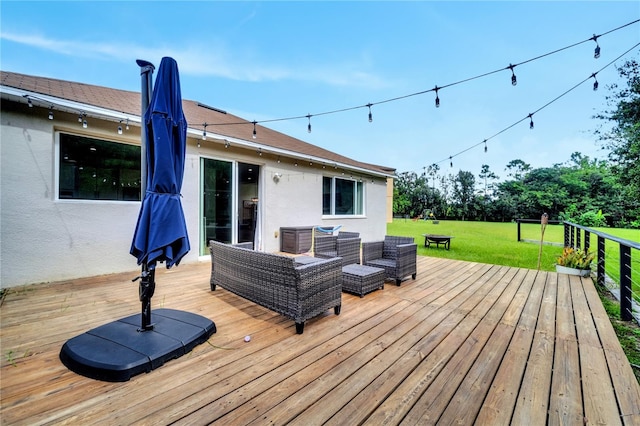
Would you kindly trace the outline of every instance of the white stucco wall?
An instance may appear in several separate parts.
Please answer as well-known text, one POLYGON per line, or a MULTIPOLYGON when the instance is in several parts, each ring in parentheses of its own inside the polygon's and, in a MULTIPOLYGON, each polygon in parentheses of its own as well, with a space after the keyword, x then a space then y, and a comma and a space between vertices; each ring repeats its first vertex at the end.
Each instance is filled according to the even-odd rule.
MULTIPOLYGON (((57 112, 54 120, 48 120, 46 110, 12 104, 8 110, 3 102, 0 139, 0 284, 2 288, 127 271, 132 271, 132 279, 139 270, 135 257, 128 254, 140 207, 140 202, 56 200, 56 156, 55 131, 62 131, 129 143, 140 143, 139 128, 133 126, 120 137, 115 133, 116 123, 91 120, 87 130, 78 125, 77 116, 57 112)), ((233 147, 226 149, 223 144, 209 141, 197 146, 197 140, 191 138, 188 142, 182 193, 182 202, 192 250, 183 258, 181 264, 208 260, 208 256, 200 256, 200 160, 202 156, 229 161, 238 161, 260 165, 259 213, 262 218, 263 251, 274 252, 280 249, 279 227, 300 226, 342 226, 341 230, 360 232, 363 241, 381 239, 386 231, 386 210, 387 184, 384 178, 363 177, 366 203, 364 217, 322 218, 322 175, 343 177, 341 171, 300 162, 298 167, 290 158, 278 163, 273 155, 258 156, 255 150, 233 147), (277 183, 272 179, 275 172, 282 175, 277 183)))

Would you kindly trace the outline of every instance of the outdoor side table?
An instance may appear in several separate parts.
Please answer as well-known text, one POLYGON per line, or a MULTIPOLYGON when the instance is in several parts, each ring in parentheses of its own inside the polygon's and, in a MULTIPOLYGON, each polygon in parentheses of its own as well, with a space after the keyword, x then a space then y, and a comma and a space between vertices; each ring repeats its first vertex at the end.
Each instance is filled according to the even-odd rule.
POLYGON ((357 264, 350 264, 342 267, 342 290, 348 292, 358 294, 361 298, 365 294, 373 291, 377 289, 384 289, 384 283, 386 276, 385 269, 357 264))
POLYGON ((450 241, 454 236, 439 235, 433 234, 422 234, 425 238, 424 247, 430 248, 431 244, 436 244, 436 247, 438 247, 442 244, 446 250, 450 250, 450 241))

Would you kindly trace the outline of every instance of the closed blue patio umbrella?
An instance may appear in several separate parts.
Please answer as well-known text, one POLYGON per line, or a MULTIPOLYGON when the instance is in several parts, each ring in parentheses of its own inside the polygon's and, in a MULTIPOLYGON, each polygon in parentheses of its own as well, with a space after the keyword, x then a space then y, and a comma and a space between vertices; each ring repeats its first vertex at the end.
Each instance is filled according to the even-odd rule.
POLYGON ((145 191, 130 251, 142 268, 140 291, 140 299, 142 303, 142 331, 147 330, 153 327, 150 323, 150 300, 155 289, 154 274, 157 262, 165 262, 167 268, 177 265, 190 248, 180 193, 183 179, 186 145, 187 123, 183 112, 178 67, 176 61, 169 57, 164 57, 161 62, 149 106, 144 115, 144 123, 147 137, 143 141, 146 145, 146 174, 145 191))
POLYGON ((110 381, 126 381, 133 375, 150 371, 161 366, 167 361, 180 357, 208 339, 216 330, 215 324, 209 319, 192 313, 164 308, 153 310, 155 324, 151 324, 151 300, 155 287, 155 270, 157 262, 166 262, 167 268, 177 265, 190 248, 184 215, 180 199, 184 168, 187 124, 183 113, 177 63, 171 58, 166 57, 161 60, 155 87, 150 101, 152 64, 142 60, 136 61, 141 68, 142 83, 141 106, 143 125, 141 130, 143 199, 130 251, 142 268, 142 274, 133 281, 140 279, 139 297, 142 304, 141 327, 137 326, 140 316, 131 315, 92 329, 67 341, 60 350, 60 360, 71 370, 91 378, 110 381))

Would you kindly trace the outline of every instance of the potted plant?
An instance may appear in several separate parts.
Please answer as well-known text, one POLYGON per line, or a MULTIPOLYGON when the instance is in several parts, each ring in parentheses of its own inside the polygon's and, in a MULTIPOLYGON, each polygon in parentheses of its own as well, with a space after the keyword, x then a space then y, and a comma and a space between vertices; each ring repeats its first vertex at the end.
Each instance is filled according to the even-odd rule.
POLYGON ((572 275, 577 275, 585 277, 590 275, 591 271, 591 263, 595 257, 594 253, 580 249, 581 248, 575 249, 571 247, 564 247, 562 255, 557 258, 556 270, 557 272, 572 275))

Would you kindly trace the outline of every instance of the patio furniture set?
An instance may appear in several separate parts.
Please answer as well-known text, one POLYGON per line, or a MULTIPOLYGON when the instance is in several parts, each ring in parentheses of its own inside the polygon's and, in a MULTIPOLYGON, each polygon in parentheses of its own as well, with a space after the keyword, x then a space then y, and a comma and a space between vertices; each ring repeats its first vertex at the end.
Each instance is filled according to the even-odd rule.
POLYGON ((340 314, 342 290, 362 296, 377 289, 383 289, 385 280, 393 279, 399 287, 403 278, 410 275, 416 279, 417 246, 411 237, 386 236, 383 241, 368 242, 362 243, 358 233, 341 232, 337 235, 319 235, 314 238, 314 256, 292 256, 254 251, 250 243, 233 245, 210 241, 210 248, 212 264, 210 284, 212 292, 218 285, 242 297, 294 320, 297 334, 303 334, 305 321, 333 307, 336 316, 340 314))

